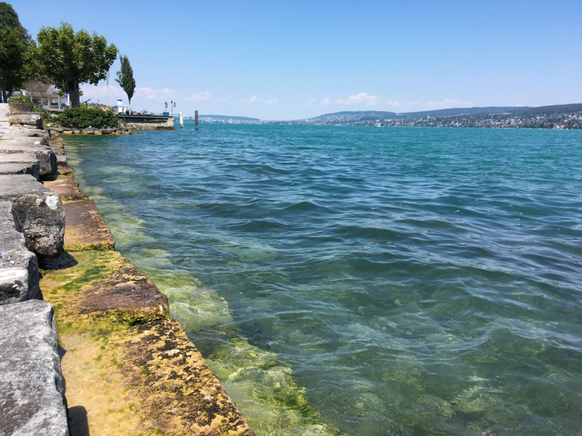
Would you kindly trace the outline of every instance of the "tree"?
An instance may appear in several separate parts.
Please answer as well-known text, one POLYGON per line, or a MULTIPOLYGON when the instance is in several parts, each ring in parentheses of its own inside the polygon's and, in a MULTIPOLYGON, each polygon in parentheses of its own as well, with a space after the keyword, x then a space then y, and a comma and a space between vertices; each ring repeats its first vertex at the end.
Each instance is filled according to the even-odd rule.
POLYGON ((128 97, 129 105, 129 109, 131 112, 131 100, 133 96, 136 87, 136 83, 133 76, 133 71, 129 61, 126 55, 120 56, 121 70, 117 72, 117 78, 115 79, 126 93, 128 97))
POLYGON ((4 101, 8 98, 14 89, 18 89, 26 81, 27 71, 26 67, 29 55, 30 37, 26 29, 21 25, 17 14, 9 3, 0 2, 0 88, 4 101))
POLYGON ((72 107, 79 107, 79 84, 86 83, 97 85, 99 81, 105 79, 110 68, 117 56, 117 48, 112 44, 108 46, 105 38, 94 33, 90 35, 84 29, 75 34, 71 25, 67 23, 62 23, 59 28, 42 27, 37 36, 38 46, 33 52, 38 66, 39 78, 45 82, 54 84, 68 93, 72 107))
POLYGON ((31 99, 35 99, 40 100, 41 107, 44 103, 45 98, 49 104, 51 97, 56 94, 56 90, 54 86, 47 84, 37 80, 28 80, 24 85, 24 89, 30 93, 31 99))

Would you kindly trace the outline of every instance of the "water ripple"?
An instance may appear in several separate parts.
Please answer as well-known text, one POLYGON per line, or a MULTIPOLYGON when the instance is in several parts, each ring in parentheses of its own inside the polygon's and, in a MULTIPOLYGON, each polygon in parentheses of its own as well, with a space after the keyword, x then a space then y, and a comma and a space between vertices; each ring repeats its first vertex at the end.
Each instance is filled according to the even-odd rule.
POLYGON ((184 324, 259 434, 320 434, 337 430, 349 435, 409 434, 578 434, 582 407, 582 320, 582 220, 582 139, 580 132, 459 129, 381 129, 281 126, 204 126, 197 133, 187 125, 181 132, 145 132, 140 136, 90 138, 66 152, 79 172, 83 189, 94 197, 115 235, 118 248, 136 264, 149 271, 171 297, 173 312, 184 324), (159 261, 151 254, 163 249, 168 254, 159 261), (196 286, 175 281, 186 274, 196 286), (267 402, 282 411, 278 420, 267 402))

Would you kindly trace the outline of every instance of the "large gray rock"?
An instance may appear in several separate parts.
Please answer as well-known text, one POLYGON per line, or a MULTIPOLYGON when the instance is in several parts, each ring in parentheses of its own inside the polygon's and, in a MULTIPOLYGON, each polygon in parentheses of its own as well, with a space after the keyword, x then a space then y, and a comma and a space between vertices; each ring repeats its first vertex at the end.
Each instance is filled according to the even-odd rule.
POLYGON ((57 158, 51 147, 44 145, 30 144, 18 141, 2 141, 0 144, 0 154, 27 153, 34 153, 39 162, 40 174, 41 176, 45 176, 53 174, 57 171, 57 158))
POLYGON ((24 139, 29 138, 46 139, 50 139, 51 135, 49 130, 29 129, 10 127, 9 129, 3 137, 3 139, 24 139))
POLYGON ((0 201, 0 305, 19 302, 31 299, 43 299, 39 284, 38 258, 26 248, 24 235, 19 231, 16 217, 11 203, 7 201, 0 201))
MULTIPOLYGON (((0 166, 8 165, 7 169, 14 165, 29 167, 32 169, 23 173, 24 174, 30 174, 34 176, 38 181, 40 174, 40 166, 37 158, 35 154, 30 152, 25 153, 0 153, 0 166), (36 167, 36 173, 35 171, 33 167, 36 167)), ((15 173, 6 171, 1 174, 13 174, 15 173)))
POLYGON ((21 174, 29 174, 33 176, 38 181, 40 176, 39 170, 39 166, 38 161, 35 157, 34 161, 26 162, 10 163, 12 162, 4 163, 0 163, 0 175, 21 174))
POLYGON ((62 253, 65 225, 65 214, 63 205, 57 194, 40 183, 30 175, 0 175, 0 200, 7 200, 12 203, 16 214, 19 226, 24 234, 27 248, 40 256, 52 258, 57 257, 62 253))
POLYGON ((58 352, 58 344, 53 305, 36 299, 25 302, 0 306, 0 376, 0 434, 17 436, 34 435, 68 436, 65 391, 65 382, 62 374, 58 352))
POLYGON ((11 114, 8 118, 8 123, 12 125, 31 127, 38 129, 43 129, 42 122, 42 116, 37 113, 19 113, 17 114, 11 114))

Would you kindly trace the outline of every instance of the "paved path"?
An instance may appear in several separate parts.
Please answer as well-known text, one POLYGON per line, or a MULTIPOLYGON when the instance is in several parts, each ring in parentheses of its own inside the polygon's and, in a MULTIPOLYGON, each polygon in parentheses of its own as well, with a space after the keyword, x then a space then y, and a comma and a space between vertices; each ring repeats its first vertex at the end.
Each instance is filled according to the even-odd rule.
POLYGON ((10 126, 7 120, 7 117, 5 113, 8 109, 8 104, 6 103, 0 103, 0 137, 8 133, 10 129, 10 126))

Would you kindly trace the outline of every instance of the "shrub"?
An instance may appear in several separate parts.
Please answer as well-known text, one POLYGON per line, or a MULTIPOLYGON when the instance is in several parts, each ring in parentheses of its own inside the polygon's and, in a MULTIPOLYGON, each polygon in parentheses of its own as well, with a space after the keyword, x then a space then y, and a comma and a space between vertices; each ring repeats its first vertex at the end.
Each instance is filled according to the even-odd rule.
POLYGON ((95 108, 81 108, 66 108, 58 117, 58 121, 61 126, 66 127, 75 127, 81 129, 92 127, 98 128, 106 126, 109 127, 119 127, 119 119, 112 111, 105 111, 95 108))
POLYGON ((8 101, 9 105, 11 103, 18 103, 31 104, 31 106, 35 106, 30 98, 22 94, 20 94, 9 97, 8 101))

